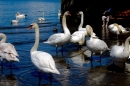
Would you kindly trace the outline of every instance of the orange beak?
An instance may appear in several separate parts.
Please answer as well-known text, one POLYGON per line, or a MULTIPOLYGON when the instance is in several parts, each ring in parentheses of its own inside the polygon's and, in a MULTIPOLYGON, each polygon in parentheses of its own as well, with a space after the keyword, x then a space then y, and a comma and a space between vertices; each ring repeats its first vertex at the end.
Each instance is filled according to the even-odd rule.
POLYGON ((71 16, 70 12, 68 15, 69 16, 71 16))
POLYGON ((32 28, 33 25, 30 25, 27 30, 33 29, 32 28))

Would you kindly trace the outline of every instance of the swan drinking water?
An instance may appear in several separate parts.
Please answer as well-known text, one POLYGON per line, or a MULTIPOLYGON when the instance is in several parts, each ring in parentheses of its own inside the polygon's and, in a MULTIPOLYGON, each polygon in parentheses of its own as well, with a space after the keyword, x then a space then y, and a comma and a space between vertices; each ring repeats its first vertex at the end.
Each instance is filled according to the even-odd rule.
POLYGON ((40 72, 51 73, 60 74, 58 70, 56 68, 55 62, 53 58, 49 53, 41 51, 37 51, 37 50, 39 43, 39 27, 36 23, 32 23, 29 27, 28 30, 32 29, 33 27, 35 31, 35 41, 34 45, 31 50, 30 52, 31 56, 31 60, 32 62, 38 70, 39 72, 40 74, 40 72))
MULTIPOLYGON (((14 46, 15 45, 13 45, 10 43, 5 43, 6 41, 6 35, 2 33, 0 33, 0 37, 3 39, 0 41, 0 58, 2 62, 2 69, 3 67, 3 60, 4 60, 8 61, 12 63, 13 62, 19 62, 19 59, 17 57, 19 56, 14 46)), ((11 68, 11 63, 10 66, 11 68)))
POLYGON ((93 53, 100 53, 100 67, 101 65, 101 57, 102 53, 108 50, 110 50, 107 45, 103 40, 98 39, 95 35, 94 33, 93 35, 93 30, 90 26, 89 29, 87 24, 86 26, 87 30, 87 34, 88 34, 86 37, 86 45, 88 49, 92 52, 91 55, 91 64, 93 67, 92 63, 92 59, 93 53))
POLYGON ((57 52, 57 47, 62 46, 62 51, 63 49, 63 45, 67 43, 68 42, 69 42, 71 35, 69 30, 66 24, 66 16, 70 15, 69 11, 66 11, 63 16, 62 22, 62 26, 63 26, 64 33, 56 33, 50 36, 47 41, 43 42, 44 43, 49 44, 56 47, 56 54, 57 52))

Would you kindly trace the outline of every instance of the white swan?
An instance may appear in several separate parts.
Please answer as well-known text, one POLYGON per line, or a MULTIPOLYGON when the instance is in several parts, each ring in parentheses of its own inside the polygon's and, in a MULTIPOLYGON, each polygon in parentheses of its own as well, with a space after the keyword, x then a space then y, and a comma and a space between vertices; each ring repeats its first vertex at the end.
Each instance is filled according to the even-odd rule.
POLYGON ((83 12, 81 11, 79 11, 78 15, 81 15, 81 20, 80 24, 78 28, 78 31, 75 31, 75 32, 71 34, 71 37, 70 42, 74 43, 78 43, 80 49, 82 48, 80 47, 84 44, 86 35, 87 35, 87 31, 86 28, 82 28, 83 24, 83 12))
POLYGON ((126 34, 130 32, 125 29, 127 28, 125 28, 121 25, 116 24, 118 23, 112 23, 114 24, 110 24, 108 27, 109 31, 112 33, 116 34, 118 39, 118 35, 122 34, 126 34))
POLYGON ((81 15, 81 21, 79 26, 78 27, 78 31, 84 31, 85 35, 87 35, 87 33, 86 28, 83 28, 84 17, 84 13, 81 11, 79 11, 78 15, 81 15))
POLYGON ((125 63, 125 61, 129 58, 130 52, 129 47, 130 49, 129 45, 130 39, 130 37, 128 37, 125 42, 124 46, 120 45, 122 46, 115 45, 111 48, 110 55, 113 61, 114 62, 121 63, 125 63))
POLYGON ((17 17, 15 18, 26 18, 27 15, 25 14, 20 14, 18 11, 15 16, 17 17))
POLYGON ((32 23, 29 27, 28 30, 32 29, 33 27, 35 30, 35 41, 34 45, 31 50, 30 52, 31 58, 32 63, 33 63, 38 70, 39 72, 50 73, 60 74, 56 67, 55 62, 53 58, 49 53, 41 51, 37 51, 37 50, 39 43, 39 27, 36 23, 32 23))
POLYGON ((18 18, 15 19, 17 20, 13 20, 12 19, 11 24, 18 24, 19 20, 18 22, 18 18))
POLYGON ((71 34, 70 42, 73 43, 78 43, 80 49, 82 48, 80 47, 84 44, 85 40, 85 36, 86 36, 83 31, 75 31, 75 32, 71 34))
POLYGON ((42 17, 40 17, 39 16, 38 21, 44 21, 45 20, 44 15, 44 11, 42 14, 42 17))
POLYGON ((69 12, 70 11, 66 11, 63 16, 62 23, 63 28, 64 32, 65 33, 56 33, 50 36, 47 41, 43 42, 44 43, 49 44, 56 47, 56 54, 57 52, 57 47, 62 46, 62 50, 63 49, 63 45, 70 41, 70 39, 71 35, 69 30, 66 24, 66 16, 70 15, 69 12))
MULTIPOLYGON (((92 62, 92 57, 93 53, 100 53, 100 66, 101 64, 101 57, 102 53, 108 50, 110 50, 107 45, 103 40, 98 39, 95 35, 94 33, 93 35, 93 29, 91 28, 87 28, 87 32, 88 35, 86 37, 86 45, 88 49, 92 52, 91 55, 91 64, 93 67, 92 62)), ((87 25, 85 26, 87 27, 87 25)))
MULTIPOLYGON (((6 35, 2 33, 0 33, 0 37, 3 39, 0 41, 0 58, 3 64, 3 61, 4 60, 5 60, 12 63, 13 62, 19 62, 19 59, 17 57, 19 56, 14 46, 15 45, 13 45, 10 43, 5 43, 6 41, 6 35)), ((2 68, 3 68, 3 66, 2 64, 2 68)), ((11 68, 11 65, 10 66, 11 68)))
POLYGON ((59 9, 58 11, 58 17, 62 16, 61 15, 61 11, 59 9))

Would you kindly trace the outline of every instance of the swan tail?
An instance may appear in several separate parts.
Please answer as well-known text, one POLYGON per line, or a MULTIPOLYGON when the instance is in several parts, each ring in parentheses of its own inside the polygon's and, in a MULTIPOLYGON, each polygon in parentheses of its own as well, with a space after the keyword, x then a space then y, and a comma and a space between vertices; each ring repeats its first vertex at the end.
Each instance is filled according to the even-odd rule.
POLYGON ((54 72, 56 74, 60 74, 60 73, 56 68, 54 72))
POLYGON ((42 43, 49 44, 49 43, 50 42, 46 41, 42 43))

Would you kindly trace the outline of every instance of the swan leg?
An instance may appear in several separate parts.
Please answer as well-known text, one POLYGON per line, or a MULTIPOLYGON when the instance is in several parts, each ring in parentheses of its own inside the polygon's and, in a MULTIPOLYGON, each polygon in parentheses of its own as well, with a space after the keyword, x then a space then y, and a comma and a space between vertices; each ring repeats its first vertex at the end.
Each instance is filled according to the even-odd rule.
POLYGON ((12 67, 12 62, 10 62, 10 70, 12 67))
POLYGON ((118 38, 118 33, 117 35, 117 40, 118 38))
POLYGON ((78 49, 81 50, 81 45, 78 45, 78 49))
POLYGON ((93 67, 92 60, 93 60, 92 55, 93 57, 93 52, 91 52, 91 67, 93 67))
POLYGON ((50 86, 52 86, 52 73, 50 73, 50 86))
POLYGON ((56 55, 58 55, 57 45, 56 48, 56 55))
POLYGON ((12 75, 12 62, 10 62, 10 71, 12 75))
POLYGON ((100 56, 100 67, 101 65, 101 59, 102 53, 100 56))
POLYGON ((113 61, 112 68, 112 72, 114 72, 115 66, 113 61))
POLYGON ((2 73, 0 74, 3 74, 3 61, 1 61, 1 71, 2 73))
POLYGON ((104 53, 103 51, 100 51, 100 67, 101 65, 101 58, 104 53))
POLYGON ((39 78, 39 86, 42 86, 40 84, 42 79, 41 76, 41 72, 39 70, 38 74, 39 78))
POLYGON ((62 58, 63 56, 63 44, 62 46, 62 58))

